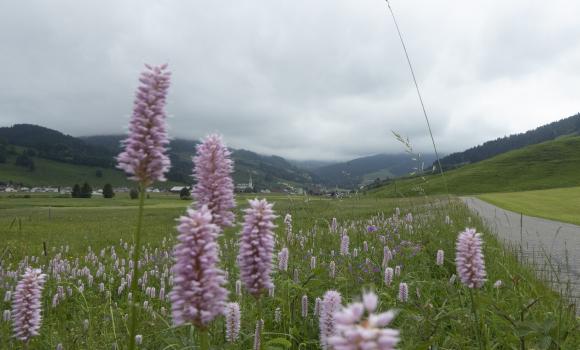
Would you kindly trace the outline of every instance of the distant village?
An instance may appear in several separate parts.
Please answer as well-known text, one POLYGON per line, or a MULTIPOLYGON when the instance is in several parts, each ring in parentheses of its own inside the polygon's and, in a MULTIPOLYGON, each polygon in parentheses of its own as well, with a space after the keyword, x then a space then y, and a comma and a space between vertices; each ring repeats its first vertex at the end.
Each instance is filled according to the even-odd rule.
MULTIPOLYGON (((328 190, 321 186, 316 186, 312 187, 307 190, 290 183, 283 182, 279 182, 275 189, 262 188, 258 190, 255 188, 251 175, 248 182, 244 182, 235 184, 235 191, 239 193, 282 193, 296 195, 301 195, 308 194, 312 195, 333 196, 337 197, 350 196, 351 191, 338 189, 328 190)), ((50 193, 62 195, 72 195, 74 190, 72 186, 35 186, 33 187, 15 184, 0 184, 0 192, 7 193, 50 193)), ((185 190, 191 190, 191 186, 173 186, 169 188, 151 187, 146 189, 146 193, 168 193, 181 194, 185 190)), ((125 186, 121 187, 116 187, 112 188, 114 193, 131 193, 131 188, 125 186)), ((103 188, 92 190, 92 196, 103 196, 103 188)))

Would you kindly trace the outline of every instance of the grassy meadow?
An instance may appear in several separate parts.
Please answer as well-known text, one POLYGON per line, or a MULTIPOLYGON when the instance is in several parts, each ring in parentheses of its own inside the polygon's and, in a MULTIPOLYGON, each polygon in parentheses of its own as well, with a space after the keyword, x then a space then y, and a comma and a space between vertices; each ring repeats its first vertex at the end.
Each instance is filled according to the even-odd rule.
POLYGON ((580 187, 572 187, 570 188, 562 188, 543 190, 516 192, 482 194, 477 197, 481 199, 498 206, 509 210, 527 215, 565 222, 580 225, 580 187))
MULTIPOLYGON (((579 324, 572 309, 564 300, 535 278, 531 270, 519 264, 509 252, 503 249, 482 223, 458 202, 440 198, 397 199, 366 197, 339 200, 317 197, 267 196, 277 212, 276 253, 284 246, 290 248, 289 272, 273 270, 275 289, 263 299, 263 318, 265 322, 264 349, 319 349, 318 318, 314 313, 315 299, 331 289, 340 291, 344 305, 359 298, 364 289, 373 289, 379 296, 379 310, 397 309, 399 313, 391 326, 401 331, 400 349, 477 349, 476 330, 481 328, 485 349, 577 349, 580 342, 579 324), (477 322, 473 316, 468 289, 452 278, 456 271, 454 260, 456 236, 465 226, 474 227, 483 234, 488 281, 475 295, 478 312, 477 322), (389 267, 399 266, 401 271, 390 286, 384 283, 383 249, 386 245, 395 253, 389 267), (337 218, 340 230, 345 230, 350 238, 349 255, 340 255, 341 234, 328 231, 333 217, 337 218), (409 285, 409 299, 404 303, 397 298, 400 281, 409 285), (444 265, 435 265, 436 252, 440 249, 445 252, 444 265), (282 220, 286 213, 292 214, 291 236, 282 220), (302 316, 301 301, 305 294, 308 299, 308 315, 302 316), (337 265, 334 278, 328 270, 332 260, 337 265), (493 286, 496 280, 504 282, 500 289, 493 286), (412 222, 405 219, 406 213, 413 213, 412 222), (377 232, 367 232, 370 225, 376 226, 377 232), (282 314, 278 321, 275 317, 276 308, 282 314)), ((0 297, 13 288, 25 262, 50 274, 43 293, 42 306, 43 323, 39 335, 30 342, 29 349, 55 349, 59 343, 65 349, 108 349, 125 347, 127 334, 128 288, 123 286, 137 210, 137 202, 120 195, 114 199, 79 199, 42 197, 24 198, 0 197, 0 264, 0 297), (43 253, 43 241, 47 246, 47 257, 43 253)), ((190 203, 170 196, 154 196, 146 201, 143 255, 149 293, 143 287, 135 298, 141 304, 139 332, 143 337, 142 349, 194 349, 198 335, 191 326, 172 327, 171 304, 160 293, 162 287, 166 296, 170 289, 171 252, 176 238, 175 221, 190 203)), ((230 299, 240 303, 242 316, 241 339, 236 343, 226 344, 223 317, 212 323, 210 330, 211 343, 215 349, 251 349, 257 316, 256 301, 243 290, 241 295, 236 294, 238 226, 226 231, 220 238, 222 268, 228 272, 230 299)), ((20 349, 23 345, 13 338, 10 322, 1 321, 0 326, 0 349, 20 349)), ((240 222, 247 197, 238 196, 237 218, 240 222)), ((1 298, 0 311, 10 309, 11 302, 1 298)))
MULTIPOLYGON (((445 177, 450 194, 474 194, 533 190, 580 186, 580 178, 578 174, 580 170, 580 136, 570 136, 526 147, 501 154, 495 157, 472 164, 467 165, 446 172, 445 177)), ((387 185, 370 191, 374 196, 391 197, 412 196, 425 193, 430 195, 448 193, 444 182, 439 173, 433 175, 396 180, 387 185)))

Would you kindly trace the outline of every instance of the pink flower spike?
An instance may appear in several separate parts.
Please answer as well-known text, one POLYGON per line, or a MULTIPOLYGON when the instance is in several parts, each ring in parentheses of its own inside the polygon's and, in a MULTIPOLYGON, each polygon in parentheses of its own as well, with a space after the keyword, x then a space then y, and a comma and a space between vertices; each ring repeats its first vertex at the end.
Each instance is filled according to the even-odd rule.
POLYGON ((147 186, 156 181, 165 181, 165 173, 169 170, 170 164, 169 158, 166 154, 166 147, 169 142, 166 129, 166 117, 164 109, 166 102, 166 97, 170 82, 170 73, 165 71, 166 65, 159 67, 152 67, 148 66, 139 79, 141 83, 136 94, 133 112, 129 127, 129 135, 123 142, 124 150, 117 157, 118 167, 130 175, 130 179, 140 182, 143 186, 147 186))
MULTIPOLYGON (((339 311, 334 314, 336 321, 336 330, 334 334, 327 339, 327 343, 332 350, 365 350, 369 349, 380 350, 393 350, 400 340, 398 330, 385 327, 391 322, 394 317, 394 312, 390 311, 383 314, 376 315, 371 312, 368 313, 368 319, 363 319, 364 309, 361 303, 354 303, 339 311)), ((366 297, 374 300, 376 297, 366 297)))
POLYGON ((336 329, 335 324, 336 324, 334 314, 342 308, 342 303, 340 292, 330 290, 325 293, 321 303, 320 310, 319 322, 320 336, 320 346, 324 349, 328 349, 327 339, 335 334, 336 329))
POLYGON ((465 285, 469 288, 481 288, 486 280, 486 274, 484 258, 482 251, 482 247, 483 243, 481 239, 481 235, 474 229, 468 228, 465 231, 460 233, 457 239, 456 246, 456 261, 457 271, 461 281, 465 285))
POLYGON ((213 215, 213 223, 222 228, 233 226, 234 216, 232 210, 235 206, 233 181, 231 176, 233 172, 233 162, 231 159, 231 153, 224 144, 222 139, 219 135, 213 134, 206 137, 201 144, 196 146, 196 155, 193 159, 194 165, 194 176, 197 182, 193 190, 193 195, 196 201, 197 210, 205 204, 213 215))
POLYGON ((403 302, 407 302, 408 300, 408 287, 407 283, 401 282, 399 285, 399 295, 398 297, 399 301, 403 302))
POLYGON ((439 250, 437 251, 436 260, 436 265, 441 266, 444 264, 444 252, 443 250, 439 250))
POLYGON ((245 210, 244 222, 240 240, 240 245, 238 257, 238 262, 240 270, 240 277, 246 288, 256 298, 272 287, 271 277, 274 243, 273 229, 276 227, 273 222, 276 217, 272 208, 273 205, 269 203, 264 199, 261 200, 255 199, 249 201, 250 207, 245 210))
POLYGON ((278 254, 278 269, 281 271, 287 271, 288 269, 288 265, 289 253, 288 248, 284 247, 278 254))
POLYGON ((180 218, 178 242, 174 250, 175 264, 172 269, 173 275, 173 288, 169 295, 172 305, 173 320, 176 325, 180 325, 189 322, 198 327, 205 328, 212 320, 223 312, 228 292, 223 286, 226 282, 223 271, 217 267, 219 263, 218 248, 216 241, 219 229, 216 225, 211 223, 212 217, 208 207, 204 206, 198 210, 188 209, 187 215, 180 218))
POLYGON ((12 315, 15 337, 20 340, 27 342, 32 337, 38 335, 41 323, 41 301, 42 291, 45 283, 46 275, 41 273, 41 269, 35 269, 27 268, 21 279, 17 285, 13 297, 13 304, 12 315))
POLYGON ((226 340, 231 343, 236 342, 239 338, 240 329, 241 321, 241 316, 240 307, 238 303, 232 302, 227 304, 224 312, 226 320, 226 340))

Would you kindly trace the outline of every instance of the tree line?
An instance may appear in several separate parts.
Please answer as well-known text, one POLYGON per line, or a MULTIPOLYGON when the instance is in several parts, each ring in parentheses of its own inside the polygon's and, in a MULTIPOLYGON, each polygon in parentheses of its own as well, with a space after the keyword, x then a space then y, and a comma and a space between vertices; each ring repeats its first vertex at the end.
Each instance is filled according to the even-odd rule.
MULTIPOLYGON (((82 186, 75 184, 72 189, 71 196, 73 198, 91 198, 93 193, 93 188, 86 181, 82 186)), ((104 198, 113 198, 115 195, 113 188, 111 184, 108 183, 103 186, 102 194, 104 198)))

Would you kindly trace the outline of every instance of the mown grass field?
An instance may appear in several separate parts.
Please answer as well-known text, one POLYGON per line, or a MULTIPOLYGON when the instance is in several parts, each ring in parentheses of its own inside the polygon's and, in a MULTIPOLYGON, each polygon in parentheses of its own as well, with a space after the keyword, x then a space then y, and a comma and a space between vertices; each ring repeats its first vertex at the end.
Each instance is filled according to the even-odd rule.
MULTIPOLYGON (((554 293, 536 279, 530 270, 518 264, 512 255, 504 250, 482 224, 457 202, 426 198, 410 199, 357 198, 341 200, 313 197, 268 196, 278 214, 276 252, 286 245, 290 249, 289 272, 274 271, 275 292, 263 300, 265 328, 263 349, 318 349, 318 319, 314 312, 314 300, 330 289, 339 290, 345 304, 357 299, 364 289, 374 289, 380 297, 379 310, 398 309, 398 315, 391 327, 401 329, 402 349, 476 349, 475 324, 470 307, 468 290, 457 281, 451 283, 450 278, 455 273, 454 252, 456 234, 467 226, 473 226, 483 233, 488 279, 484 288, 476 293, 481 327, 487 349, 520 349, 522 342, 529 349, 577 349, 580 343, 579 326, 572 309, 554 293), (396 253, 389 266, 401 266, 401 273, 390 286, 384 285, 382 259, 385 244, 396 253), (350 255, 340 255, 340 234, 328 232, 333 216, 350 237, 350 255), (402 302, 397 299, 399 281, 409 284, 409 302, 402 302), (282 219, 286 213, 292 214, 292 237, 289 241, 282 219), (308 315, 304 318, 299 307, 304 294, 309 298, 308 315), (444 266, 435 265, 437 249, 445 250, 444 266), (329 276, 329 263, 336 262, 336 277, 329 276), (408 211, 414 214, 413 222, 405 222, 403 218, 408 211), (282 319, 276 323, 274 315, 277 308, 281 309, 282 319), (502 280, 504 285, 497 289, 492 286, 496 280, 502 280), (369 233, 366 226, 377 225, 378 231, 369 233), (401 216, 393 216, 396 207, 401 207, 401 216), (311 266, 311 256, 317 257, 316 267, 311 266)), ((120 349, 126 345, 128 304, 127 289, 119 290, 123 277, 119 270, 127 259, 134 229, 137 202, 125 198, 105 199, 66 199, 45 197, 36 198, 0 198, 0 249, 2 268, 1 296, 14 286, 15 280, 4 272, 19 269, 19 262, 25 261, 46 271, 46 264, 68 266, 62 273, 52 272, 43 292, 43 323, 40 335, 32 340, 29 349, 55 349, 59 342, 66 349, 111 349, 116 343, 120 349), (65 297, 53 308, 52 301, 60 285, 65 291, 65 297), (92 283, 81 272, 85 267, 95 279, 92 283), (107 276, 98 276, 96 270, 101 264, 107 276), (48 245, 48 257, 43 255, 43 241, 48 245), (105 291, 98 290, 101 282, 105 291)), ((163 285, 169 290, 167 270, 172 266, 170 256, 176 233, 176 219, 190 203, 170 197, 154 197, 146 201, 144 232, 144 269, 149 275, 148 286, 157 288, 156 297, 145 296, 143 289, 137 297, 141 304, 139 333, 143 335, 142 349, 193 349, 198 335, 192 326, 172 327, 169 302, 157 295, 163 285)), ((242 314, 241 340, 233 344, 225 344, 223 317, 209 327, 213 349, 248 349, 252 347, 254 328, 257 316, 256 301, 245 292, 236 296, 235 285, 238 274, 236 263, 238 227, 226 231, 220 239, 222 266, 229 274, 230 299, 240 302, 242 314)), ((1 322, 0 327, 0 348, 17 349, 23 346, 12 337, 10 322, 1 322)), ((238 197, 238 221, 241 216, 247 197, 238 197)), ((10 309, 11 303, 0 298, 0 309, 10 309)))
MULTIPOLYGON (((564 137, 556 140, 530 146, 502 154, 489 159, 446 172, 445 176, 449 193, 456 194, 472 194, 522 191, 580 186, 580 137, 564 137)), ((420 194, 447 194, 445 183, 439 173, 424 177, 418 177, 397 180, 389 184, 370 191, 372 195, 387 197, 413 196, 420 194)))
POLYGON ((573 187, 569 188, 561 188, 555 189, 517 192, 484 194, 477 196, 481 199, 498 206, 518 213, 522 213, 526 215, 538 217, 580 225, 580 187, 573 187))

